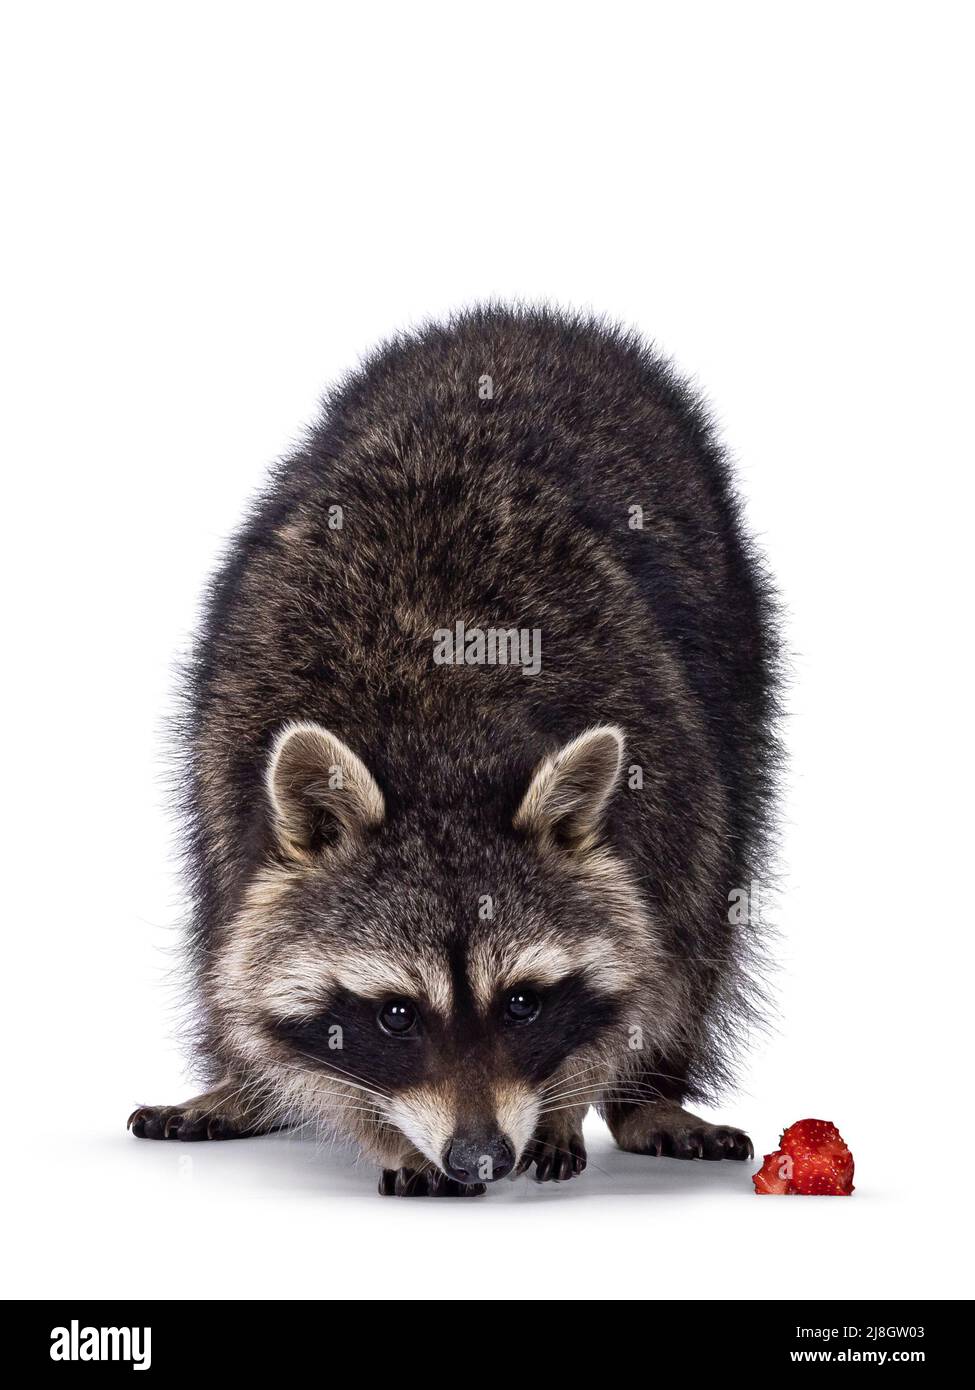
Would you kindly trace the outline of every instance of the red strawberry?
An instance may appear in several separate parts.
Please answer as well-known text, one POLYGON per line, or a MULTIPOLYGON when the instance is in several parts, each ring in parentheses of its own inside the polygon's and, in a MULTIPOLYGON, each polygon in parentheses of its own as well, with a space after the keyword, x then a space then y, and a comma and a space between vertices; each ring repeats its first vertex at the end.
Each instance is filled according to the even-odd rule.
POLYGON ((853 1191, 854 1160, 852 1155, 833 1122, 812 1119, 795 1122, 782 1133, 779 1151, 766 1156, 762 1169, 752 1177, 758 1194, 820 1195, 850 1195, 853 1191))
POLYGON ((832 1156, 825 1152, 800 1155, 795 1158, 793 1175, 790 1185, 790 1192, 799 1195, 852 1195, 853 1161, 847 1150, 847 1159, 837 1165, 832 1156))
POLYGON ((792 1166, 792 1161, 789 1156, 779 1151, 764 1156, 763 1167, 752 1177, 756 1193, 760 1195, 784 1195, 788 1193, 792 1166))
POLYGON ((806 1119, 795 1123, 787 1128, 783 1133, 780 1140, 780 1147, 793 1154, 819 1152, 825 1147, 837 1146, 847 1149, 842 1137, 832 1122, 813 1119, 806 1119))

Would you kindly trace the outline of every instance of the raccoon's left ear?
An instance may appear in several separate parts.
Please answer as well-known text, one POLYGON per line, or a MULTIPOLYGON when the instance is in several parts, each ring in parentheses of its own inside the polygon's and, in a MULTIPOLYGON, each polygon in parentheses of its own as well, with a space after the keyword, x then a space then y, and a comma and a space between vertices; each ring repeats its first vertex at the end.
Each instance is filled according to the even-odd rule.
POLYGON ((267 772, 267 786, 275 833, 280 849, 290 858, 307 864, 325 847, 361 837, 367 830, 381 824, 386 813, 383 795, 364 762, 341 740, 321 726, 311 723, 294 723, 285 727, 274 745, 267 772))
POLYGON ((544 759, 536 770, 514 819, 515 826, 528 832, 540 841, 575 850, 586 849, 596 841, 605 808, 613 791, 622 763, 625 736, 618 727, 607 725, 592 728, 565 745, 555 754, 544 759))

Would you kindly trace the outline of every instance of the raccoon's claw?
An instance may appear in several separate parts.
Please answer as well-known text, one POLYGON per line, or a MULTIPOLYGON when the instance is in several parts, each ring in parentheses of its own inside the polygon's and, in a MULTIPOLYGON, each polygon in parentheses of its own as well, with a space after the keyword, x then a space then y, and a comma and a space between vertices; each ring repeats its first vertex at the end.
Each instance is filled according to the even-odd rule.
POLYGON ((729 1127, 707 1125, 697 1129, 680 1130, 652 1129, 642 1136, 639 1147, 625 1145, 633 1152, 682 1159, 701 1159, 711 1161, 726 1159, 742 1161, 751 1159, 754 1155, 753 1145, 745 1132, 729 1127))
POLYGON ((225 1117, 192 1107, 168 1106, 141 1106, 128 1117, 127 1126, 137 1138, 160 1139, 173 1139, 185 1141, 219 1140, 245 1137, 225 1117))
POLYGON ((729 1127, 717 1127, 713 1133, 705 1136, 703 1158, 723 1158, 741 1161, 751 1160, 754 1156, 754 1147, 748 1135, 742 1131, 729 1127), (716 1147, 717 1152, 708 1152, 711 1146, 716 1147))
POLYGON ((691 1113, 675 1102, 662 1101, 649 1103, 609 1103, 605 1110, 605 1118, 618 1145, 625 1151, 648 1155, 685 1159, 719 1160, 724 1159, 743 1161, 753 1157, 754 1152, 749 1136, 737 1128, 713 1124, 691 1113))
POLYGON ((378 1188, 379 1194, 383 1196, 412 1197, 476 1197, 484 1194, 486 1190, 485 1184, 463 1184, 455 1181, 439 1170, 431 1168, 420 1170, 401 1168, 397 1170, 385 1169, 381 1171, 378 1188))
POLYGON ((535 1164, 534 1180, 538 1182, 555 1181, 565 1181, 583 1172, 587 1162, 585 1146, 581 1135, 573 1135, 566 1140, 567 1147, 561 1147, 544 1138, 529 1141, 516 1170, 516 1176, 526 1171, 531 1165, 535 1164))

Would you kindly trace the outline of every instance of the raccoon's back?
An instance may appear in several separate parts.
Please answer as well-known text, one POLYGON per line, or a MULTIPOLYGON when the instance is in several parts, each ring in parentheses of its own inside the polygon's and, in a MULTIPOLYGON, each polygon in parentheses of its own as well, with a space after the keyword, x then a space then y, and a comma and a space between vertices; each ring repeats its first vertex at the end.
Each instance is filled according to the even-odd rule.
MULTIPOLYGON (((492 308, 387 344, 333 394, 304 448, 279 466, 215 581, 190 680, 189 718, 197 825, 222 819, 244 843, 270 739, 288 717, 316 718, 351 743, 370 763, 393 806, 412 794, 418 746, 440 752, 426 795, 470 797, 470 765, 480 767, 479 793, 501 814, 536 760, 540 743, 568 738, 601 719, 632 730, 634 756, 667 758, 681 781, 688 727, 701 732, 737 819, 730 831, 744 842, 756 831, 769 754, 767 734, 774 661, 767 595, 741 529, 724 462, 701 408, 667 365, 633 337, 586 318, 492 308), (459 622, 469 628, 521 628, 542 633, 541 671, 527 677, 519 667, 435 666, 433 634, 459 622), (653 745, 640 749, 641 731, 656 725, 653 745), (696 707, 686 721, 677 716, 680 703, 696 707)), ((683 792, 694 795, 694 767, 688 767, 683 792)))

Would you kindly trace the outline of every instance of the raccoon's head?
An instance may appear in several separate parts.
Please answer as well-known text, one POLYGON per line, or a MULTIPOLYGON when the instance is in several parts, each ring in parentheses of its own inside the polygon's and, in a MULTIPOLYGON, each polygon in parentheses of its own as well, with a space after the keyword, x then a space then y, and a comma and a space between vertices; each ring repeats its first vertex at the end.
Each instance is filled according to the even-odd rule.
POLYGON ((593 728, 540 762, 504 825, 479 818, 474 781, 469 811, 438 812, 435 787, 388 812, 383 792, 362 760, 337 737, 315 724, 286 727, 273 748, 266 779, 276 860, 250 885, 245 906, 218 945, 213 984, 223 1045, 250 1074, 280 1094, 283 1111, 348 1131, 391 1167, 418 1153, 461 1183, 498 1179, 515 1168, 543 1113, 594 1099, 632 1033, 634 998, 653 1004, 655 978, 646 974, 655 936, 624 866, 600 843, 601 820, 618 778, 624 741, 614 727, 593 728))

